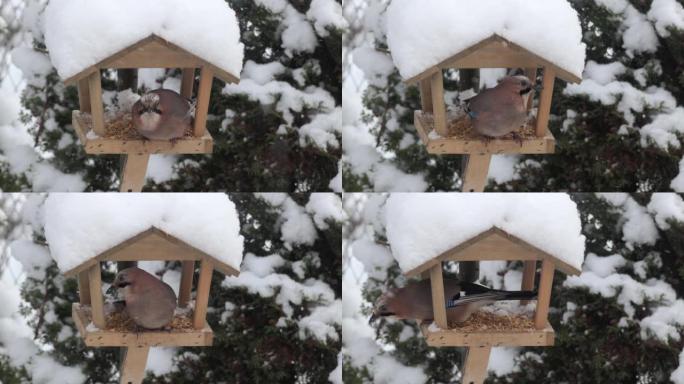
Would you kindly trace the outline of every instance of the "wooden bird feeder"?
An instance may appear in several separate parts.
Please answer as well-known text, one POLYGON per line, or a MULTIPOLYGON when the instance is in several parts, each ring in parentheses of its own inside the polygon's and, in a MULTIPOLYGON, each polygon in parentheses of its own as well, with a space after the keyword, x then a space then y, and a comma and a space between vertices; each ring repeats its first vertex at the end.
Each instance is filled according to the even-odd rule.
POLYGON ((206 127, 210 95, 213 79, 217 77, 228 83, 239 83, 239 74, 230 73, 162 38, 153 34, 83 70, 64 81, 68 85, 77 85, 79 97, 79 110, 72 113, 73 125, 86 153, 95 155, 108 154, 120 154, 125 156, 120 191, 137 192, 141 191, 144 184, 149 158, 153 154, 207 154, 213 151, 213 140, 206 127), (104 117, 103 94, 101 82, 101 71, 105 69, 125 69, 154 68, 182 68, 181 95, 187 98, 196 97, 196 113, 191 134, 176 141, 145 140, 141 138, 121 138, 111 137, 104 117), (199 71, 199 85, 196 93, 192 92, 197 72, 199 71))
MULTIPOLYGON (((554 64, 548 60, 502 37, 495 34, 459 52, 405 81, 407 83, 416 83, 420 86, 421 110, 414 112, 414 123, 420 137, 429 153, 441 155, 450 154, 466 154, 466 162, 463 185, 463 191, 474 192, 483 191, 492 154, 544 154, 555 153, 555 138, 548 129, 548 125, 554 85, 556 77, 571 83, 579 83, 581 78, 554 64), (521 131, 520 138, 506 137, 488 141, 470 129, 469 117, 465 114, 453 117, 448 116, 444 98, 443 71, 450 68, 458 69, 503 68, 523 68, 527 77, 535 84, 540 73, 542 80, 542 89, 538 99, 538 106, 536 114, 521 131), (459 127, 460 134, 454 136, 450 127, 459 127)), ((529 102, 527 108, 532 109, 533 102, 529 102)))
POLYGON ((200 347, 212 345, 213 332, 206 319, 212 274, 215 269, 226 275, 235 276, 239 275, 239 271, 220 261, 216 258, 155 227, 150 228, 86 261, 66 272, 65 276, 78 278, 80 303, 72 303, 72 317, 86 345, 90 347, 125 347, 126 351, 121 372, 121 383, 142 383, 149 348, 159 346, 185 346, 200 347), (102 290, 101 263, 107 261, 144 261, 142 260, 182 261, 182 270, 178 300, 178 308, 186 308, 191 315, 192 326, 187 329, 178 329, 136 332, 108 329, 102 290), (194 307, 190 306, 194 272, 196 262, 200 263, 194 307))
POLYGON ((435 327, 423 322, 420 327, 428 345, 435 347, 467 347, 467 352, 462 383, 478 384, 483 382, 486 376, 489 356, 492 347, 507 346, 553 346, 555 333, 548 320, 548 315, 554 271, 558 270, 569 275, 579 275, 581 271, 558 258, 496 227, 491 228, 427 261, 419 266, 405 273, 406 277, 422 276, 431 280, 435 327), (528 329, 508 329, 494 331, 487 329, 466 332, 455 328, 450 329, 447 322, 446 307, 443 279, 443 261, 487 261, 489 260, 522 261, 524 265, 521 290, 533 290, 535 286, 537 266, 541 264, 540 278, 537 286, 538 294, 533 319, 533 325, 528 329))

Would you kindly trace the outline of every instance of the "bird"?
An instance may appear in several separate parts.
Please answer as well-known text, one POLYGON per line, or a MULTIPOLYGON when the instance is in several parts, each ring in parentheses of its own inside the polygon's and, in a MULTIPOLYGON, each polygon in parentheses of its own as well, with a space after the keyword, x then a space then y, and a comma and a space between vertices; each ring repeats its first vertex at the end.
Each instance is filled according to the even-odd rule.
POLYGON ((186 131, 192 126, 194 120, 195 108, 194 103, 174 91, 166 89, 156 89, 145 94, 132 106, 132 119, 134 127, 144 138, 154 140, 168 140, 175 141, 184 136, 186 131))
MULTIPOLYGON (((513 291, 495 290, 479 284, 463 282, 453 279, 444 278, 445 305, 448 323, 459 325, 463 323, 480 308, 498 301, 507 300, 531 300, 537 297, 537 291, 513 291)), ((370 323, 378 318, 392 316, 399 319, 412 319, 425 321, 434 319, 431 291, 431 282, 428 278, 424 280, 411 282, 404 287, 395 289, 385 293, 376 301, 370 323)))
POLYGON ((123 291, 123 295, 125 303, 125 310, 130 318, 139 326, 146 329, 159 329, 168 325, 173 319, 176 307, 176 295, 171 287, 153 275, 137 267, 131 267, 122 270, 117 274, 112 285, 117 288, 123 291))
POLYGON ((501 79, 496 87, 485 90, 467 101, 467 113, 471 120, 474 130, 488 139, 501 137, 509 133, 514 132, 526 123, 528 113, 528 105, 532 90, 539 87, 533 87, 531 81, 526 76, 518 75, 516 76, 507 76, 501 79))

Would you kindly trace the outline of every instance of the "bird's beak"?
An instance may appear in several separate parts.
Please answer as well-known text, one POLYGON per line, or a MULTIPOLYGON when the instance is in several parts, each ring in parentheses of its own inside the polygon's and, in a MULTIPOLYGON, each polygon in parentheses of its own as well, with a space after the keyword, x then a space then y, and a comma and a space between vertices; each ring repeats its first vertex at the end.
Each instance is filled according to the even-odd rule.
POLYGON ((114 284, 117 282, 115 282, 107 289, 106 294, 110 295, 114 295, 116 293, 115 290, 119 288, 114 284))

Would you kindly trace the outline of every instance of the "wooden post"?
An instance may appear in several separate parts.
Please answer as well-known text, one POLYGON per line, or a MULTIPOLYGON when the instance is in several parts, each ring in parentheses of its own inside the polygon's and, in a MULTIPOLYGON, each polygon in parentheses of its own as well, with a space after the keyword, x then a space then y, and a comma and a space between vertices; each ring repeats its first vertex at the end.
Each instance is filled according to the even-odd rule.
MULTIPOLYGON (((531 68, 526 68, 525 71, 525 75, 530 80, 533 87, 536 85, 537 81, 537 69, 538 68, 535 67, 531 68)), ((533 102, 535 94, 535 90, 534 89, 530 92, 527 106, 528 112, 532 107, 534 103, 533 102)))
POLYGON ((150 154, 129 154, 124 156, 123 170, 121 178, 120 191, 123 192, 141 192, 144 185, 150 154))
POLYGON ((201 137, 205 135, 210 95, 213 79, 213 72, 210 68, 202 67, 201 69, 196 108, 193 133, 195 137, 201 137))
POLYGON ((431 79, 425 79, 420 81, 419 88, 420 88, 421 108, 424 113, 433 113, 433 105, 431 83, 431 79))
POLYGON ((90 96, 89 79, 82 79, 78 81, 79 111, 86 113, 91 113, 90 96))
POLYGON ((186 98, 191 99, 192 97, 194 82, 195 72, 195 68, 185 68, 182 70, 181 95, 186 98))
POLYGON ((192 287, 193 278, 194 270, 194 261, 190 260, 191 261, 183 261, 182 264, 181 280, 180 284, 178 300, 178 307, 186 307, 190 299, 192 287))
POLYGON ((145 369, 149 351, 149 346, 143 347, 129 347, 125 348, 125 353, 120 374, 120 384, 138 384, 142 383, 145 373, 145 369))
POLYGON ((491 347, 468 347, 466 353, 466 362, 462 372, 463 376, 462 384, 482 384, 487 376, 487 372, 488 362, 491 350, 491 347))
POLYGON ((554 85, 555 81, 555 71, 551 68, 547 66, 543 71, 542 88, 538 108, 536 126, 536 133, 537 137, 545 137, 548 129, 548 125, 551 105, 554 85))
POLYGON ((463 183, 462 192, 483 192, 487 181, 487 177, 492 155, 490 154, 473 154, 469 155, 465 155, 465 171, 462 179, 463 183))
POLYGON ((447 123, 446 118, 446 107, 444 99, 443 80, 441 68, 437 73, 433 74, 430 80, 431 84, 432 106, 434 122, 434 130, 442 137, 448 137, 447 123))
POLYGON ((554 274, 554 266, 552 262, 547 259, 543 260, 538 293, 537 307, 535 312, 535 316, 534 320, 536 329, 540 330, 546 328, 548 314, 549 310, 550 300, 554 274))
POLYGON ((102 97, 101 78, 99 69, 94 72, 88 78, 89 90, 91 105, 90 104, 93 126, 93 130, 99 137, 104 137, 106 133, 104 122, 104 107, 102 97))
POLYGON ((78 273, 78 284, 80 304, 83 305, 91 305, 91 299, 90 294, 91 296, 89 281, 89 273, 88 270, 78 273))
POLYGON ((431 291, 432 300, 434 317, 434 321, 438 327, 444 330, 448 330, 448 326, 446 312, 446 304, 444 290, 444 286, 442 270, 442 263, 440 262, 430 269, 431 291))
POLYGON ((193 325, 195 329, 202 329, 205 325, 209 294, 213 269, 213 263, 209 260, 204 259, 201 263, 197 287, 197 292, 195 301, 195 305, 193 317, 193 325))
MULTIPOLYGON (((526 291, 531 291, 534 289, 536 274, 536 260, 527 260, 524 261, 522 282, 521 286, 521 290, 526 291)), ((527 300, 521 301, 521 305, 526 305, 530 302, 527 300)))
POLYGON ((100 263, 98 262, 88 269, 89 284, 91 300, 91 305, 92 321, 97 328, 101 329, 106 329, 102 291, 101 274, 100 263))

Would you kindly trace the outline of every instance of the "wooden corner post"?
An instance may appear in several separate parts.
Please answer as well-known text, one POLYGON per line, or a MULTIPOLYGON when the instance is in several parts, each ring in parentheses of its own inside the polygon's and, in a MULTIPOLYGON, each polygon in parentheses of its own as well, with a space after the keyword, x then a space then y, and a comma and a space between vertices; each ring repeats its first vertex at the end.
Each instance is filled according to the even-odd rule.
POLYGON ((431 95, 432 109, 434 121, 434 129, 441 137, 449 137, 447 126, 446 113, 446 107, 444 97, 443 78, 442 69, 433 74, 430 80, 431 95))
POLYGON ((463 182, 462 192, 483 192, 486 185, 488 173, 491 161, 491 154, 473 154, 469 155, 464 155, 464 171, 462 177, 462 184, 463 182))
POLYGON ((487 376, 487 368, 491 350, 490 345, 485 347, 468 347, 466 350, 465 364, 463 368, 463 377, 462 384, 482 384, 487 376))
POLYGON ((448 329, 448 326, 446 312, 446 303, 445 298, 443 277, 442 268, 442 263, 440 262, 430 269, 431 291, 433 309, 434 317, 434 321, 438 327, 444 330, 448 329))
MULTIPOLYGON (((90 109, 92 117, 93 130, 98 136, 102 137, 106 134, 104 122, 104 107, 102 95, 101 75, 99 69, 88 76, 88 91, 90 98, 90 109)), ((80 92, 85 96, 85 89, 80 92)))
POLYGON ((181 280, 180 284, 178 300, 178 307, 186 307, 189 301, 190 301, 195 263, 191 260, 187 261, 183 261, 182 264, 181 280))
POLYGON ((546 136, 547 132, 554 86, 556 73, 552 68, 547 66, 543 68, 542 88, 538 108, 536 126, 536 136, 541 138, 546 136))
POLYGON ((149 346, 144 346, 142 347, 129 347, 125 348, 123 361, 120 374, 120 384, 141 384, 145 375, 145 371, 149 350, 149 346))
POLYGON ((126 155, 123 155, 123 168, 121 177, 120 188, 120 192, 141 192, 144 185, 150 156, 149 154, 130 154, 126 155))
POLYGON ((214 266, 210 260, 205 259, 201 261, 200 272, 197 285, 197 290, 195 302, 195 306, 193 316, 193 325, 195 329, 201 329, 205 326, 208 303, 209 294, 214 266))
POLYGON ((95 326, 100 329, 105 329, 106 327, 102 290, 101 275, 100 263, 98 262, 88 269, 88 282, 90 294, 92 321, 95 326))
MULTIPOLYGON (((521 290, 526 291, 530 291, 534 290, 535 281, 536 277, 536 270, 537 260, 527 260, 524 261, 522 282, 521 286, 521 290)), ((528 300, 524 300, 520 302, 522 305, 526 305, 530 302, 528 300)))
POLYGON ((550 261, 545 259, 542 263, 542 268, 540 278, 538 294, 537 307, 535 313, 534 320, 535 328, 539 330, 544 329, 546 326, 550 303, 551 293, 555 268, 553 263, 550 261))
POLYGON ((201 68, 198 90, 196 108, 196 113, 194 122, 193 133, 195 137, 200 137, 205 136, 209 102, 214 74, 212 70, 206 66, 201 68))

